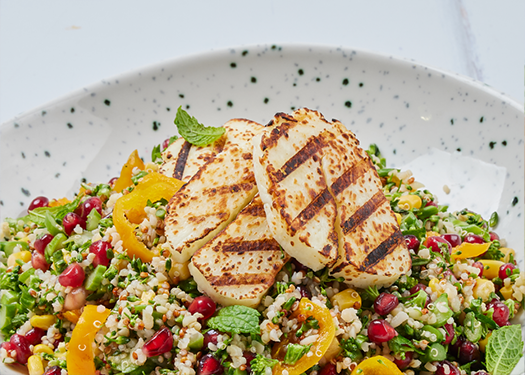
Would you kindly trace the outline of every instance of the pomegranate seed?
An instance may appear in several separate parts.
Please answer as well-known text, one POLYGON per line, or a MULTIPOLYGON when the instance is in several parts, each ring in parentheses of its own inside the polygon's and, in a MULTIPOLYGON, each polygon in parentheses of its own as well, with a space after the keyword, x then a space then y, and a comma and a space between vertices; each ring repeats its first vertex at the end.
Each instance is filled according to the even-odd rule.
POLYGON ((169 139, 165 139, 162 143, 162 150, 165 150, 168 146, 169 148, 170 143, 170 139, 168 138, 169 139))
POLYGON ((30 345, 36 345, 41 343, 41 339, 47 332, 41 328, 35 327, 31 329, 25 334, 25 336, 30 345))
POLYGON ((446 360, 445 360, 438 363, 435 375, 461 375, 461 373, 457 367, 455 366, 450 362, 446 360))
POLYGON ((166 327, 164 327, 155 333, 153 337, 144 344, 142 351, 149 357, 157 356, 171 351, 173 347, 173 336, 171 331, 166 327))
POLYGON ((209 343, 216 345, 218 344, 218 335, 220 334, 218 331, 211 329, 204 333, 203 344, 203 348, 207 349, 209 343))
POLYGON ((483 371, 477 371, 477 372, 473 374, 475 375, 489 375, 487 372, 483 371))
POLYGON ((502 265, 499 267, 498 277, 503 280, 513 274, 513 270, 517 268, 514 264, 510 263, 506 263, 502 265))
POLYGON ((483 276, 484 266, 481 262, 477 261, 473 263, 472 266, 478 268, 479 270, 478 277, 482 277, 483 276))
POLYGON ((297 290, 300 292, 302 298, 306 298, 311 299, 312 297, 312 293, 306 288, 308 287, 302 286, 297 286, 296 289, 297 290))
POLYGON ((399 359, 395 358, 394 361, 394 362, 400 370, 404 370, 404 369, 408 368, 414 357, 414 352, 405 352, 405 359, 399 359))
POLYGON ((78 225, 84 229, 86 228, 86 222, 77 214, 73 212, 69 212, 71 213, 66 214, 62 221, 65 233, 69 236, 73 233, 74 228, 78 225))
POLYGON ((430 206, 438 207, 438 204, 434 201, 428 201, 425 205, 425 207, 430 206))
POLYGON ((7 351, 8 352, 9 352, 16 349, 15 345, 8 341, 6 342, 1 343, 0 347, 1 347, 7 351))
POLYGON ((405 235, 404 237, 406 245, 409 250, 412 250, 417 253, 419 249, 420 245, 420 241, 419 240, 416 236, 412 235, 405 235))
POLYGON ((219 360, 214 357, 210 353, 202 357, 199 362, 197 373, 197 375, 221 375, 224 373, 224 369, 219 360))
POLYGON ((318 370, 318 375, 337 375, 337 369, 336 365, 332 363, 327 363, 319 372, 318 370))
POLYGON ((297 260, 294 258, 293 257, 291 261, 295 268, 295 271, 303 271, 308 272, 309 269, 297 260))
POLYGON ((479 361, 481 357, 480 351, 477 345, 467 340, 465 340, 461 345, 459 350, 459 354, 458 361, 462 364, 466 364, 470 362, 479 361))
POLYGON ((89 252, 95 254, 95 258, 93 260, 93 264, 96 268, 98 265, 109 266, 109 260, 107 256, 107 252, 111 247, 111 243, 104 241, 100 240, 91 244, 89 248, 89 252))
POLYGON ((42 375, 61 375, 62 373, 62 369, 58 366, 53 366, 49 368, 48 368, 44 374, 42 375))
POLYGON ((96 209, 99 214, 102 215, 102 202, 100 198, 98 197, 90 197, 80 204, 75 211, 80 217, 81 219, 85 221, 93 209, 96 209))
POLYGON ((53 236, 49 234, 44 234, 43 236, 35 240, 34 245, 35 250, 40 254, 44 254, 46 246, 50 243, 54 236, 53 236))
POLYGON ((83 268, 77 263, 72 263, 59 275, 58 279, 61 285, 65 287, 71 286, 72 287, 78 287, 82 285, 84 281, 85 277, 85 273, 83 268))
POLYGON ((492 308, 495 309, 493 313, 492 318, 500 327, 507 325, 509 317, 510 312, 508 306, 502 302, 496 299, 494 299, 488 303, 487 302, 486 309, 488 310, 492 308))
POLYGON ((203 315, 202 319, 206 320, 212 316, 215 312, 216 308, 214 301, 210 298, 206 296, 200 296, 195 298, 188 308, 188 311, 192 314, 199 313, 203 315))
POLYGON ((251 362, 256 358, 256 354, 253 353, 249 351, 243 351, 243 356, 246 360, 246 364, 248 373, 251 373, 251 362))
POLYGON ((377 319, 370 322, 368 329, 368 336, 370 340, 376 343, 380 343, 389 341, 394 338, 397 334, 396 330, 385 320, 381 319, 377 319))
POLYGON ((441 246, 445 246, 443 245, 439 246, 439 242, 445 244, 448 249, 449 253, 451 252, 452 248, 449 242, 443 238, 438 236, 432 236, 427 238, 426 242, 426 246, 432 250, 434 252, 436 252, 442 254, 441 246))
POLYGON ((477 244, 481 244, 485 243, 484 239, 480 236, 475 234, 470 233, 466 235, 463 241, 468 243, 477 244))
POLYGON ((39 196, 34 199, 33 200, 30 204, 28 208, 28 211, 31 211, 37 208, 42 207, 48 207, 49 203, 49 199, 48 198, 43 196, 39 196))
POLYGON ((461 245, 462 241, 460 236, 457 234, 452 233, 448 233, 446 234, 442 234, 444 235, 440 236, 450 243, 451 246, 454 247, 461 245))
POLYGON ((390 313, 394 309, 398 306, 399 302, 398 298, 392 294, 383 292, 375 299, 374 304, 374 311, 380 315, 386 315, 390 313))
POLYGON ((118 179, 118 177, 114 177, 112 178, 108 181, 108 185, 110 185, 110 187, 113 187, 115 183, 118 179))
POLYGON ((490 241, 492 241, 499 240, 500 238, 498 234, 494 232, 489 232, 490 237, 490 241))
POLYGON ((459 356, 459 351, 462 343, 466 340, 464 336, 459 336, 455 343, 450 345, 448 350, 449 354, 453 356, 454 358, 458 358, 459 356))
POLYGON ((442 343, 443 345, 447 345, 450 344, 455 336, 455 332, 453 324, 447 323, 446 323, 443 328, 445 329, 446 333, 444 341, 442 343))
POLYGON ((28 359, 32 354, 29 341, 23 336, 18 334, 13 334, 10 339, 10 343, 14 345, 17 356, 17 361, 22 364, 26 364, 28 359))
POLYGON ((45 272, 46 271, 48 270, 50 266, 47 262, 44 255, 36 251, 32 253, 32 257, 31 261, 33 269, 39 269, 45 272))

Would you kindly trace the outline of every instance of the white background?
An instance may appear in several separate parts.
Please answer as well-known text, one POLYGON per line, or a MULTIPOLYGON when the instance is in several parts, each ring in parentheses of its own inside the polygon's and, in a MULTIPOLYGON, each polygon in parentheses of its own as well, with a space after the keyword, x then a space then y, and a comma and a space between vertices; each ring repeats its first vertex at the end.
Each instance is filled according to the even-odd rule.
POLYGON ((479 80, 505 93, 523 104, 525 52, 525 2, 521 0, 352 0, 348 1, 276 0, 253 1, 235 0, 212 1, 122 0, 0 0, 0 123, 80 88, 121 73, 161 61, 206 51, 262 43, 309 43, 358 48, 415 60, 420 63, 462 74, 479 80))

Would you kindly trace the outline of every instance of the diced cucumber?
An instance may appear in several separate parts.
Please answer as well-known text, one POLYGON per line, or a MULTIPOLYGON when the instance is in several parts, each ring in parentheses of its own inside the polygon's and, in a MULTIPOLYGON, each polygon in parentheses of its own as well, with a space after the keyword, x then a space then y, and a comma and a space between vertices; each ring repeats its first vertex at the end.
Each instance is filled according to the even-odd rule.
POLYGON ((16 315, 17 309, 17 305, 15 304, 2 304, 2 306, 0 306, 0 330, 2 330, 11 324, 12 319, 16 315))
POLYGON ((67 240, 67 236, 66 235, 62 233, 58 233, 48 244, 45 249, 45 256, 47 261, 49 262, 52 256, 55 252, 57 250, 61 249, 63 246, 63 242, 67 240))
POLYGON ((4 291, 0 300, 0 305, 5 305, 17 302, 19 297, 17 293, 11 290, 4 290, 4 291))
POLYGON ((448 304, 448 297, 447 293, 442 293, 438 298, 431 306, 429 303, 428 309, 437 317, 436 322, 430 325, 438 328, 444 325, 447 321, 447 320, 453 316, 453 312, 448 304))
POLYGON ((446 357, 447 352, 444 346, 438 343, 433 343, 427 347, 425 351, 425 355, 423 357, 423 362, 428 362, 441 361, 447 358, 446 357))
POLYGON ((27 242, 21 241, 3 241, 1 242, 0 243, 0 251, 4 252, 6 258, 10 256, 13 252, 16 246, 19 245, 22 247, 22 250, 29 250, 29 246, 27 242))
POLYGON ((63 232, 63 228, 59 225, 57 223, 53 215, 49 211, 45 211, 45 219, 44 223, 47 229, 51 235, 55 236, 60 233, 63 232))
POLYGON ((91 291, 95 291, 99 288, 101 283, 104 278, 103 276, 106 271, 107 267, 102 265, 98 265, 95 269, 88 277, 86 280, 85 285, 85 289, 91 291))
POLYGON ((25 271, 21 274, 20 273, 19 280, 20 282, 28 284, 26 281, 29 280, 30 276, 32 276, 35 272, 36 270, 33 268, 31 268, 25 271))
POLYGON ((442 342, 444 338, 442 332, 438 329, 429 325, 425 325, 421 330, 421 337, 431 342, 438 342, 438 343, 442 342))
POLYGON ((203 346, 203 341, 204 337, 202 333, 198 332, 195 333, 197 334, 192 335, 189 342, 188 346, 190 349, 191 350, 200 350, 203 346))
POLYGON ((99 223, 101 219, 101 216, 99 212, 94 208, 93 208, 89 214, 88 214, 86 222, 86 230, 91 231, 97 228, 99 223))

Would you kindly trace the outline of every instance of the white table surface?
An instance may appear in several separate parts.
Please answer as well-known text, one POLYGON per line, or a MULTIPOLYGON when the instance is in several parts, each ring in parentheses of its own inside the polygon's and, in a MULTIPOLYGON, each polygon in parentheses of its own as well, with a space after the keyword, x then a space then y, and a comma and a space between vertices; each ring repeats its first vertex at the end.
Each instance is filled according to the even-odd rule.
POLYGON ((237 46, 265 43, 309 43, 358 48, 414 60, 420 63, 462 74, 479 80, 503 92, 521 104, 524 96, 525 34, 525 2, 521 0, 492 1, 488 0, 398 0, 351 1, 337 0, 274 0, 254 1, 232 0, 219 1, 129 0, 48 0, 2 0, 0 4, 0 123, 92 83, 157 62, 191 54, 237 46))

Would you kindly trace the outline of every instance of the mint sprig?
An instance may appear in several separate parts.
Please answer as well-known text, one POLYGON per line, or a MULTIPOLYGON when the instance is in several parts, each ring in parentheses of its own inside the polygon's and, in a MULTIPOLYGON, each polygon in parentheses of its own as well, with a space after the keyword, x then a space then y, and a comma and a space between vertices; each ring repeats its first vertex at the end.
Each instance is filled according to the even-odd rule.
POLYGON ((187 142, 200 147, 207 146, 220 138, 225 132, 225 128, 221 127, 207 127, 200 123, 193 117, 189 115, 186 111, 179 107, 174 121, 179 133, 187 142))
POLYGON ((260 335, 260 330, 259 321, 260 313, 256 310, 252 308, 240 305, 233 305, 225 307, 219 311, 218 315, 209 319, 207 323, 208 327, 215 329, 219 331, 237 334, 242 333, 260 335))
POLYGON ((486 349, 486 362, 488 371, 493 375, 509 375, 519 361, 523 354, 523 348, 524 344, 521 337, 521 325, 512 325, 510 326, 505 326, 493 331, 491 337, 490 335, 486 349))

